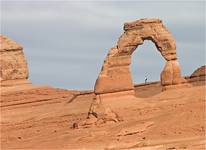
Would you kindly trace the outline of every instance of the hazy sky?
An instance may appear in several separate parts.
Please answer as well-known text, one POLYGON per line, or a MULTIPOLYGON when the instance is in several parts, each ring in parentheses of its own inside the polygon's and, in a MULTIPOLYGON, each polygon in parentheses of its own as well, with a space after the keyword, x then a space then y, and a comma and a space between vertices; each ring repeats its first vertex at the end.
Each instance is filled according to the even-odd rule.
MULTIPOLYGON (((1 10, 1 33, 11 38, 16 41, 24 47, 24 52, 28 62, 30 73, 29 79, 36 84, 45 84, 57 87, 71 89, 92 89, 99 73, 104 59, 109 49, 115 45, 119 37, 123 32, 123 23, 129 21, 144 18, 158 18, 162 19, 167 28, 171 31, 176 40, 177 48, 177 52, 182 71, 182 75, 189 75, 198 67, 205 64, 205 1, 199 1, 157 1, 90 1, 84 2, 78 1, 2 1, 1 10)), ((165 60, 161 56, 151 41, 145 41, 143 45, 138 47, 133 55, 131 68, 133 75, 133 79, 135 83, 143 82, 146 74, 149 81, 159 80, 160 73, 163 69, 165 60)))

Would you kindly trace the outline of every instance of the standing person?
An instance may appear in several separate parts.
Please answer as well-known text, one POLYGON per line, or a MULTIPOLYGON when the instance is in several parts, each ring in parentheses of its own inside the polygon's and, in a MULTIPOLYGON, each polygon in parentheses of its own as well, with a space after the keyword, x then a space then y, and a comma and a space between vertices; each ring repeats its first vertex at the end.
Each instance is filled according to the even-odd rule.
POLYGON ((146 84, 148 79, 146 75, 145 78, 145 84, 146 84))

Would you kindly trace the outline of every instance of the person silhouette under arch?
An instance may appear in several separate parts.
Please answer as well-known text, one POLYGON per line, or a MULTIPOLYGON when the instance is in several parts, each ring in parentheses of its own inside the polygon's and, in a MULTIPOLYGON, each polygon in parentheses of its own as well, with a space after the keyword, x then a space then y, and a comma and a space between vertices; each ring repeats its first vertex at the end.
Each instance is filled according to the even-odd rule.
POLYGON ((148 79, 146 74, 145 79, 145 84, 146 84, 148 79))

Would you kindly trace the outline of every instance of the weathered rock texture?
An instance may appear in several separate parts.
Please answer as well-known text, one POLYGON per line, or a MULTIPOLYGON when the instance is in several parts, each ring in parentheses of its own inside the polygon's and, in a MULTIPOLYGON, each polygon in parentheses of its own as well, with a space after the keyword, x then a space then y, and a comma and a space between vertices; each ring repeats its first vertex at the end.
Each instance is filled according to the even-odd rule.
POLYGON ((18 44, 10 39, 2 35, 0 35, 0 74, 0 81, 12 80, 21 79, 27 79, 29 74, 26 60, 25 59, 23 51, 23 47, 18 44))
POLYGON ((205 84, 206 78, 206 66, 204 66, 206 65, 202 66, 195 70, 190 76, 186 77, 186 79, 188 83, 192 83, 194 85, 195 84, 196 85, 203 84, 201 83, 205 84), (200 83, 198 82, 201 81, 200 83))
POLYGON ((206 65, 202 66, 197 69, 192 73, 190 77, 193 78, 191 77, 196 77, 205 76, 206 74, 206 66, 204 66, 206 65))
POLYGON ((91 125, 95 124, 97 125, 109 122, 117 122, 122 121, 122 117, 121 119, 120 116, 112 110, 112 108, 106 103, 99 98, 94 98, 90 107, 86 121, 83 125, 83 126, 86 125, 91 125))
POLYGON ((156 45, 157 49, 165 59, 167 61, 164 69, 161 74, 161 84, 164 86, 174 85, 182 82, 180 67, 177 59, 176 50, 176 46, 175 41, 170 32, 166 28, 163 24, 161 20, 157 19, 143 19, 127 23, 124 24, 124 33, 120 37, 118 41, 116 46, 110 49, 108 54, 105 60, 101 71, 96 82, 94 90, 96 94, 110 93, 114 92, 125 91, 133 90, 134 88, 130 70, 131 56, 134 51, 139 45, 143 44, 144 40, 151 40, 156 45))

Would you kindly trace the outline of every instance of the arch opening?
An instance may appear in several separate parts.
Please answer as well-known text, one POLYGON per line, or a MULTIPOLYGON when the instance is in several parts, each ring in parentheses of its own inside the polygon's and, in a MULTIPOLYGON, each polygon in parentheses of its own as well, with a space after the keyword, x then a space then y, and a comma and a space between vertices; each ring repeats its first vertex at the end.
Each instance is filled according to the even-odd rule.
POLYGON ((144 83, 146 79, 146 83, 156 81, 160 81, 160 74, 164 67, 165 62, 166 62, 164 58, 161 55, 155 44, 152 40, 148 39, 146 39, 143 44, 138 46, 134 51, 132 54, 131 59, 131 63, 130 68, 133 81, 133 82, 134 85, 144 83))

